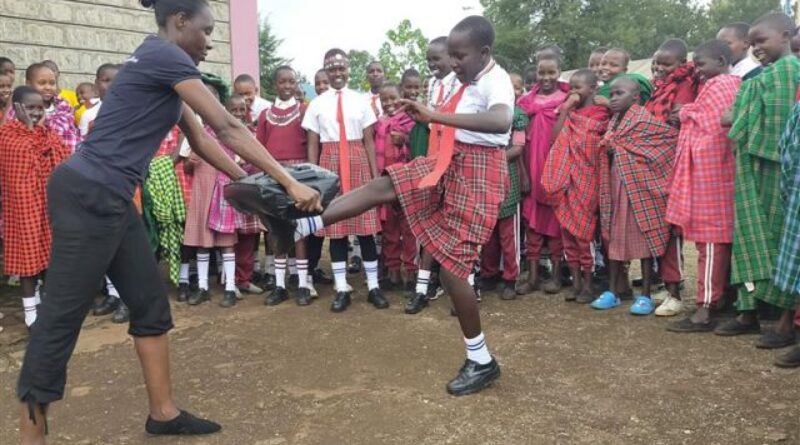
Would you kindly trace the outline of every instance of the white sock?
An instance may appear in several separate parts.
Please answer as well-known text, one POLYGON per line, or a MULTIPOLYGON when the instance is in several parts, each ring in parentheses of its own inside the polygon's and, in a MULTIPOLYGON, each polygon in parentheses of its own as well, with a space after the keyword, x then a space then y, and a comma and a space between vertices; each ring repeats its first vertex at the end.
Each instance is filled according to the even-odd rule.
POLYGON ((223 268, 225 273, 225 291, 227 292, 231 291, 236 292, 235 277, 235 253, 222 253, 223 264, 223 268))
POLYGON ((106 285, 107 291, 109 296, 117 298, 119 298, 119 294, 117 290, 112 282, 108 276, 105 277, 106 281, 106 285))
POLYGON ((41 300, 40 287, 38 284, 34 294, 35 304, 37 305, 41 304, 41 300))
POLYGON ((287 258, 276 258, 274 261, 275 265, 275 269, 276 287, 282 288, 286 289, 286 284, 287 258))
POLYGON ((335 290, 338 292, 347 292, 347 282, 346 278, 347 274, 347 262, 333 262, 331 265, 333 270, 335 285, 335 290))
POLYGON ((470 274, 467 279, 468 283, 470 286, 474 286, 475 284, 475 274, 470 274))
POLYGON ((364 268, 366 273, 367 279, 368 290, 373 290, 379 288, 378 275, 378 261, 371 261, 367 262, 364 262, 364 268))
POLYGON ((275 256, 273 255, 266 255, 265 258, 265 269, 266 273, 273 275, 275 274, 275 256))
POLYGON ((309 288, 309 280, 308 269, 309 261, 306 259, 297 259, 296 262, 298 278, 299 287, 304 288, 309 288))
POLYGON ((296 258, 289 258, 288 263, 289 276, 290 275, 297 275, 297 262, 296 258))
POLYGON ((316 216, 312 217, 304 218, 295 220, 296 224, 295 236, 294 237, 296 242, 303 239, 312 234, 324 228, 324 224, 321 216, 316 216))
POLYGON ((472 339, 465 339, 467 358, 481 365, 484 365, 490 363, 492 359, 487 347, 484 335, 482 331, 478 336, 472 339))
POLYGON ((22 298, 23 302, 25 319, 26 326, 29 327, 36 321, 37 316, 36 297, 26 297, 22 298))
POLYGON ((189 284, 190 280, 189 279, 190 275, 189 270, 190 272, 190 267, 189 263, 181 263, 180 267, 179 278, 179 283, 182 284, 189 284))
POLYGON ((254 261, 253 270, 256 272, 263 272, 262 268, 261 267, 262 264, 259 258, 257 257, 254 261))
POLYGON ((427 293, 430 281, 431 271, 419 269, 418 274, 415 293, 420 294, 425 294, 427 293))
POLYGON ((215 250, 215 259, 217 263, 217 271, 220 273, 224 273, 223 261, 222 254, 220 250, 215 250))
POLYGON ((209 290, 208 281, 209 267, 210 255, 209 253, 198 253, 197 256, 198 282, 198 287, 203 290, 209 290))

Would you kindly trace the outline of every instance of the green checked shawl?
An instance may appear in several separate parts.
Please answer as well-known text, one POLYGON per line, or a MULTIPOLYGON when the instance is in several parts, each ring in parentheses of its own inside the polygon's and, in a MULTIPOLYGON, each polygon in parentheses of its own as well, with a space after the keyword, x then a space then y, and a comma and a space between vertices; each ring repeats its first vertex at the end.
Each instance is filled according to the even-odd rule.
MULTIPOLYGON (((521 157, 516 160, 509 162, 509 177, 510 187, 507 191, 506 197, 499 212, 498 219, 504 219, 512 216, 517 213, 517 207, 521 199, 519 168, 518 162, 521 157)), ((512 132, 517 131, 526 131, 530 121, 526 113, 521 108, 516 107, 514 111, 514 115, 512 123, 512 132)), ((511 149, 511 141, 508 148, 511 149)))
POLYGON ((794 104, 800 72, 800 62, 793 56, 787 56, 766 67, 760 75, 744 83, 734 103, 732 128, 728 136, 735 141, 736 166, 737 172, 735 203, 736 217, 735 221, 731 280, 733 284, 754 283, 755 289, 752 293, 745 287, 740 288, 738 305, 740 310, 755 310, 756 299, 784 308, 793 307, 792 295, 779 291, 772 282, 775 269, 774 261, 778 254, 778 244, 784 221, 784 207, 780 192, 781 169, 779 143, 794 104))
POLYGON ((144 187, 152 199, 152 213, 158 228, 159 247, 161 255, 168 262, 170 279, 177 287, 181 260, 181 247, 183 243, 184 224, 186 217, 184 198, 176 176, 172 159, 168 156, 161 156, 152 160, 150 165, 149 174, 144 187))
POLYGON ((776 263, 776 272, 774 281, 780 290, 797 295, 800 291, 800 167, 800 124, 800 102, 795 106, 780 143, 780 149, 782 154, 781 171, 781 199, 785 206, 785 215, 783 231, 779 246, 779 252, 776 263))

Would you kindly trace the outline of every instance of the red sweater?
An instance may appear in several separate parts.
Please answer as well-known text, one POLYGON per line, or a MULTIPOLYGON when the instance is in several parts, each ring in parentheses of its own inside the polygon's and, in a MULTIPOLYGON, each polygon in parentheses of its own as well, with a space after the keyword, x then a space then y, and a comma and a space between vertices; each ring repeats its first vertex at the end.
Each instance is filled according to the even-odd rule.
POLYGON ((262 112, 258 120, 256 136, 259 141, 277 161, 287 161, 304 160, 308 159, 307 148, 307 133, 301 126, 306 107, 303 103, 286 109, 280 109, 273 107, 262 112))

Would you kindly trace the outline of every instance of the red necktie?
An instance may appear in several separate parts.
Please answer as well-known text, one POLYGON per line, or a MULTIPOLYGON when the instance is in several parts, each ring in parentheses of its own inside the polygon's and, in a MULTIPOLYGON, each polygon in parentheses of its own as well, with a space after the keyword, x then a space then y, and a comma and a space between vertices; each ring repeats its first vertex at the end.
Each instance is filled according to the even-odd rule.
POLYGON ((339 153, 340 175, 342 191, 344 193, 351 191, 350 161, 349 145, 348 143, 344 118, 342 91, 337 91, 336 93, 338 97, 337 102, 337 122, 339 126, 339 153))
MULTIPOLYGON (((424 177, 418 184, 418 188, 423 188, 435 186, 441 178, 449 166, 453 155, 455 144, 455 128, 439 124, 432 124, 429 140, 429 157, 436 157, 436 163, 433 171, 424 177)), ((463 96, 468 84, 464 84, 448 102, 440 108, 439 112, 451 114, 455 112, 458 104, 463 96)))

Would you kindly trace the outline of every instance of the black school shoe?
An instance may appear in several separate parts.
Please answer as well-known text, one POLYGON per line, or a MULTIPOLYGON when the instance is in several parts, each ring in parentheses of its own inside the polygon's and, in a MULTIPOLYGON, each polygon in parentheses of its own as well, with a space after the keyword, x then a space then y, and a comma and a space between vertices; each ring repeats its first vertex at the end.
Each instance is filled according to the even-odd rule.
POLYGON ((128 322, 130 318, 130 313, 128 307, 124 303, 120 302, 112 318, 112 322, 119 324, 128 322))
POLYGON ((333 279, 326 274, 322 269, 317 268, 312 272, 313 278, 315 284, 330 285, 334 283, 333 279))
POLYGON ((677 333, 699 333, 712 332, 717 324, 712 321, 704 323, 696 323, 692 321, 690 317, 685 318, 685 319, 669 324, 666 329, 667 331, 677 333))
POLYGON ((362 258, 357 256, 353 256, 350 261, 347 267, 347 274, 360 274, 363 269, 363 262, 362 258))
POLYGON ((796 334, 793 328, 791 335, 786 336, 782 335, 775 331, 769 331, 763 334, 757 341, 755 345, 757 349, 779 349, 791 346, 796 344, 796 334))
POLYGON ((330 309, 333 312, 337 313, 344 312, 351 303, 351 297, 349 292, 337 292, 330 309))
POLYGON ((188 299, 191 293, 190 286, 188 283, 180 283, 178 289, 177 301, 180 302, 186 302, 188 299))
POLYGON ((785 368, 796 368, 800 367, 800 347, 797 347, 786 353, 777 357, 774 363, 776 367, 785 368))
POLYGON ((714 329, 714 334, 721 336, 733 336, 759 334, 761 331, 760 324, 757 322, 746 324, 741 323, 738 319, 734 318, 718 326, 714 329))
POLYGON ((190 305, 198 305, 211 299, 208 289, 198 289, 197 291, 191 294, 188 298, 187 303, 190 305))
POLYGON ((491 362, 482 366, 476 362, 467 359, 456 377, 447 384, 447 392, 452 395, 457 396, 467 395, 476 393, 484 389, 500 376, 500 368, 496 360, 493 357, 491 362))
POLYGON ((386 309, 390 307, 390 303, 384 296, 380 289, 374 289, 369 291, 367 301, 372 304, 375 308, 380 309, 386 309))
POLYGON ((219 305, 224 308, 228 308, 232 307, 236 305, 237 301, 236 293, 233 291, 225 291, 222 299, 219 305))
POLYGON ((264 304, 268 306, 275 306, 289 299, 289 294, 287 288, 277 287, 266 297, 264 304))
POLYGON ((408 300, 405 306, 405 313, 412 315, 421 312, 424 308, 428 306, 428 299, 426 295, 421 293, 416 293, 408 300))
POLYGON ((298 306, 307 306, 311 304, 312 297, 309 288, 301 287, 297 289, 295 296, 295 301, 298 306))
POLYGON ((108 315, 112 313, 116 310, 120 303, 120 299, 118 297, 110 296, 106 296, 100 303, 94 306, 93 311, 93 316, 103 316, 108 315))
POLYGON ((199 418, 183 410, 181 410, 179 415, 174 419, 165 422, 153 420, 149 415, 145 426, 146 433, 153 435, 202 435, 215 433, 221 431, 221 426, 215 422, 199 418))

